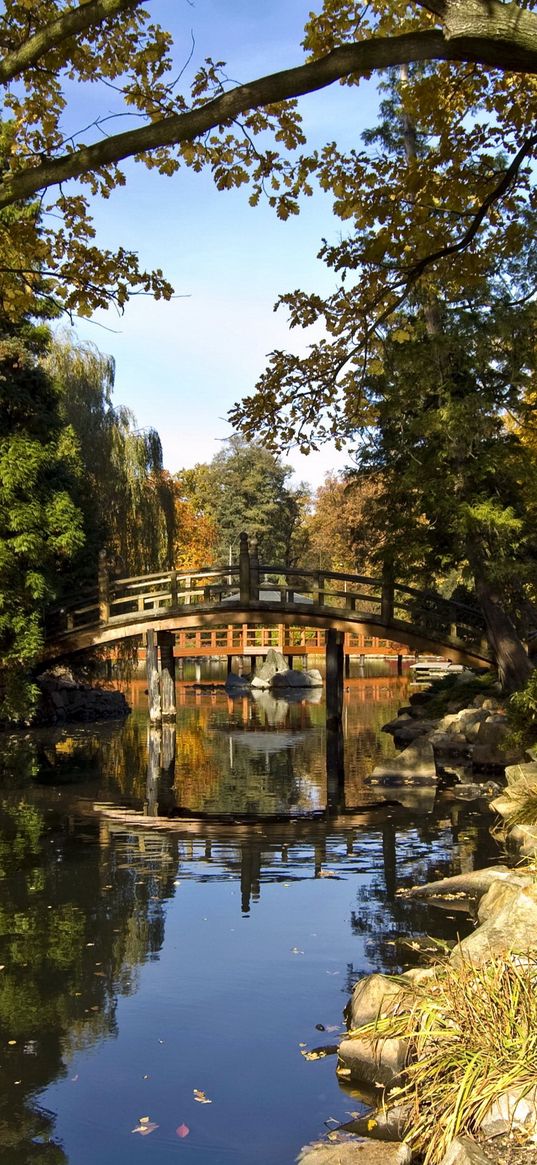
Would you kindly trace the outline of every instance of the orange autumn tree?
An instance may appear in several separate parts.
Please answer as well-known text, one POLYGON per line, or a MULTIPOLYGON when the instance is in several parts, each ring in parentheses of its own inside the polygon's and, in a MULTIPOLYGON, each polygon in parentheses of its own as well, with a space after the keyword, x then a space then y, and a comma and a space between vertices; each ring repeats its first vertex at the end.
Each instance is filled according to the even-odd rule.
POLYGON ((175 532, 173 561, 177 570, 197 570, 214 564, 216 558, 217 532, 215 521, 206 511, 201 500, 197 486, 199 476, 205 467, 201 465, 189 470, 182 470, 171 479, 173 488, 175 513, 175 532))

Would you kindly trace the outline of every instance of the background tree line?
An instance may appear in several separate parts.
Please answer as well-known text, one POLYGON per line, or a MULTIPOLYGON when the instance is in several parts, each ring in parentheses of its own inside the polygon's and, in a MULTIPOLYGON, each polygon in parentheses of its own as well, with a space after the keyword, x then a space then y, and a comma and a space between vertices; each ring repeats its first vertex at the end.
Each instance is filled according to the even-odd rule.
MULTIPOLYGON (((264 562, 287 566, 307 563, 309 547, 327 568, 346 553, 339 547, 335 557, 328 533, 316 543, 308 488, 290 483, 291 472, 277 456, 253 442, 233 437, 211 461, 172 475, 163 468, 160 436, 153 429, 139 430, 130 410, 113 402, 114 362, 93 346, 79 344, 63 331, 52 334, 49 321, 26 316, 16 326, 4 318, 0 333, 0 405, 2 416, 0 451, 0 720, 28 719, 37 693, 29 677, 42 649, 47 608, 96 585, 98 554, 104 548, 113 574, 120 577, 169 568, 194 569, 238 560, 239 535, 243 530, 257 539, 264 562)), ((320 495, 326 500, 336 487, 335 478, 320 495)))

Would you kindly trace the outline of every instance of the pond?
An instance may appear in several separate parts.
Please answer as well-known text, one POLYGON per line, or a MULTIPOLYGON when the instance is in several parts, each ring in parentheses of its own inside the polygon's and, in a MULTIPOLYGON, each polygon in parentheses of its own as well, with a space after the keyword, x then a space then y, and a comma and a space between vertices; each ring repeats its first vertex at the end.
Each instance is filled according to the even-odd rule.
POLYGON ((406 699, 406 680, 375 677, 347 681, 342 739, 326 739, 324 702, 228 700, 222 689, 179 684, 176 740, 154 739, 148 729, 141 683, 129 689, 134 711, 125 723, 58 729, 3 739, 0 834, 0 1161, 6 1165, 78 1165, 189 1162, 193 1165, 290 1165, 302 1145, 365 1109, 367 1099, 337 1082, 334 1056, 316 1052, 337 1042, 349 993, 357 978, 373 970, 398 971, 416 962, 416 953, 405 940, 416 934, 451 940, 470 926, 465 918, 404 900, 395 893, 402 886, 498 860, 488 817, 419 798, 407 808, 381 804, 367 777, 392 740, 378 729, 406 699))

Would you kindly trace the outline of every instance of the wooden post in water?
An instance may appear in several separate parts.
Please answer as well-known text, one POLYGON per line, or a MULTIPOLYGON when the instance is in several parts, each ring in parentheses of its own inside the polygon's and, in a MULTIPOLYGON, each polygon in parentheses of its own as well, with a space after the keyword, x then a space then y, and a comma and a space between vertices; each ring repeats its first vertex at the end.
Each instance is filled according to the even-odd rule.
POLYGON ((327 727, 334 728, 340 723, 341 719, 343 699, 344 651, 344 633, 330 628, 326 634, 326 719, 327 727))
POLYGON ((251 567, 248 540, 248 535, 243 531, 240 535, 239 571, 240 599, 241 603, 249 604, 251 597, 251 567))
POLYGON ((157 636, 158 645, 160 650, 160 685, 161 715, 163 720, 175 720, 177 711, 175 680, 174 637, 172 632, 160 631, 157 636))
POLYGON ((102 549, 99 553, 98 560, 98 585, 99 607, 99 619, 101 623, 108 623, 110 614, 109 578, 109 574, 106 550, 102 549))
POLYGON ((250 554, 250 574, 251 600, 255 602, 259 601, 259 553, 257 540, 254 536, 251 543, 250 554))
POLYGON ((160 680, 158 664, 158 651, 157 632, 153 630, 148 630, 146 634, 146 661, 148 692, 149 715, 151 723, 155 724, 160 722, 162 718, 162 714, 160 680))

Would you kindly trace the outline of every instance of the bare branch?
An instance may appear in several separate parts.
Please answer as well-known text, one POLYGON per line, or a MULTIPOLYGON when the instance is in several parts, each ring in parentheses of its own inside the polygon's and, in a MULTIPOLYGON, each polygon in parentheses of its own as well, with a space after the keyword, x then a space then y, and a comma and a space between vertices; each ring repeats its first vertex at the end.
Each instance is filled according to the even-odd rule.
POLYGON ((71 37, 79 35, 109 19, 125 11, 141 6, 143 0, 90 0, 78 7, 64 11, 62 15, 39 30, 6 56, 0 63, 0 82, 5 83, 19 75, 28 68, 34 65, 47 53, 71 37))

